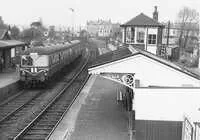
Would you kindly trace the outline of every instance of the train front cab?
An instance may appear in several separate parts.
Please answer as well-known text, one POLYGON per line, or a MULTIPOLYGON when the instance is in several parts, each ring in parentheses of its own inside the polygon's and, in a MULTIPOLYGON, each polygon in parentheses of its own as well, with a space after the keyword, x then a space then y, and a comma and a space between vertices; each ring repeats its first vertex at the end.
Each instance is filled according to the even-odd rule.
POLYGON ((34 54, 26 55, 22 55, 21 57, 20 74, 20 80, 22 83, 29 84, 35 84, 42 83, 48 80, 49 66, 48 68, 49 63, 48 59, 48 55, 37 55, 35 52, 34 54))

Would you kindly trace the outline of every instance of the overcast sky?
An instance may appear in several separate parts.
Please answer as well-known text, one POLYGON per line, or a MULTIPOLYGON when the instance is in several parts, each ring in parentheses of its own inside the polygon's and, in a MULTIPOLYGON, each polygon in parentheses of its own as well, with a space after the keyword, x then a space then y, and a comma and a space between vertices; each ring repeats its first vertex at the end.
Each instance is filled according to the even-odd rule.
POLYGON ((104 19, 110 19, 114 22, 118 22, 123 23, 137 15, 142 12, 148 16, 152 17, 152 13, 156 4, 158 6, 159 16, 159 21, 162 22, 162 21, 175 20, 176 16, 178 12, 183 6, 187 6, 195 9, 200 12, 200 0, 0 0, 1 6, 0 11, 0 15, 3 19, 5 23, 9 24, 24 25, 29 25, 32 21, 36 21, 41 17, 45 25, 67 26, 71 26, 73 21, 75 25, 85 25, 87 20, 95 20, 99 18, 104 19), (69 10, 69 8, 73 8, 75 11, 74 13, 69 10))

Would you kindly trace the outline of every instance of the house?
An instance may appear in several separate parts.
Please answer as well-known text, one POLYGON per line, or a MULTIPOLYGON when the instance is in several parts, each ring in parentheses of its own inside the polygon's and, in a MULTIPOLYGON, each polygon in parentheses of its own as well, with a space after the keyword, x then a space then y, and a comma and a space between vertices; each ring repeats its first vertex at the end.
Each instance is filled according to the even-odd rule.
POLYGON ((119 24, 115 23, 117 24, 112 23, 111 20, 105 21, 107 20, 98 19, 100 20, 95 21, 91 21, 87 22, 87 29, 88 33, 92 36, 105 37, 109 37, 113 35, 113 34, 119 30, 119 24))
POLYGON ((0 40, 10 40, 11 38, 9 34, 9 31, 5 29, 0 29, 0 40))
POLYGON ((155 54, 160 54, 160 49, 162 42, 162 31, 164 27, 165 26, 158 22, 158 15, 157 6, 155 6, 155 10, 153 13, 153 18, 151 18, 142 13, 132 19, 124 24, 121 25, 123 34, 122 35, 122 40, 125 45, 130 45, 135 46, 152 53, 155 54))

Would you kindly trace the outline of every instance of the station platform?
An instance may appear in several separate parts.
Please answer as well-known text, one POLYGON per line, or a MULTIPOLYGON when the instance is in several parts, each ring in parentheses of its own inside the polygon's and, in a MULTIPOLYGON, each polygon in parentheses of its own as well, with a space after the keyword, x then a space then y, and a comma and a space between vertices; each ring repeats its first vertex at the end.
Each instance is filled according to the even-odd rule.
POLYGON ((81 92, 77 99, 73 104, 60 123, 54 131, 49 139, 52 140, 125 140, 129 139, 128 128, 128 115, 126 111, 123 107, 122 104, 117 102, 117 89, 119 89, 121 85, 117 83, 111 81, 100 77, 92 75, 81 92))
POLYGON ((13 95, 15 95, 19 90, 20 92, 20 88, 19 81, 18 83, 20 76, 19 78, 19 74, 14 68, 13 70, 9 70, 1 72, 0 75, 0 101, 1 103, 6 100, 13 95))
POLYGON ((9 85, 13 83, 17 83, 15 82, 19 81, 19 75, 17 71, 15 70, 8 70, 10 71, 2 72, 0 74, 0 88, 2 88, 9 85))

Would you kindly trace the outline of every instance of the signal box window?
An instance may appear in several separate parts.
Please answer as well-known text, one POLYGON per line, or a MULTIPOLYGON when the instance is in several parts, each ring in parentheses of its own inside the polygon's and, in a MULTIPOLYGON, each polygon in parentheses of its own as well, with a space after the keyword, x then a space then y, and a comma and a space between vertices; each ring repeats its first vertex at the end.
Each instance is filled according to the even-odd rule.
POLYGON ((148 37, 148 44, 156 44, 156 35, 154 34, 149 34, 148 37))
POLYGON ((140 31, 141 32, 137 32, 137 42, 140 43, 144 43, 144 32, 140 31))

